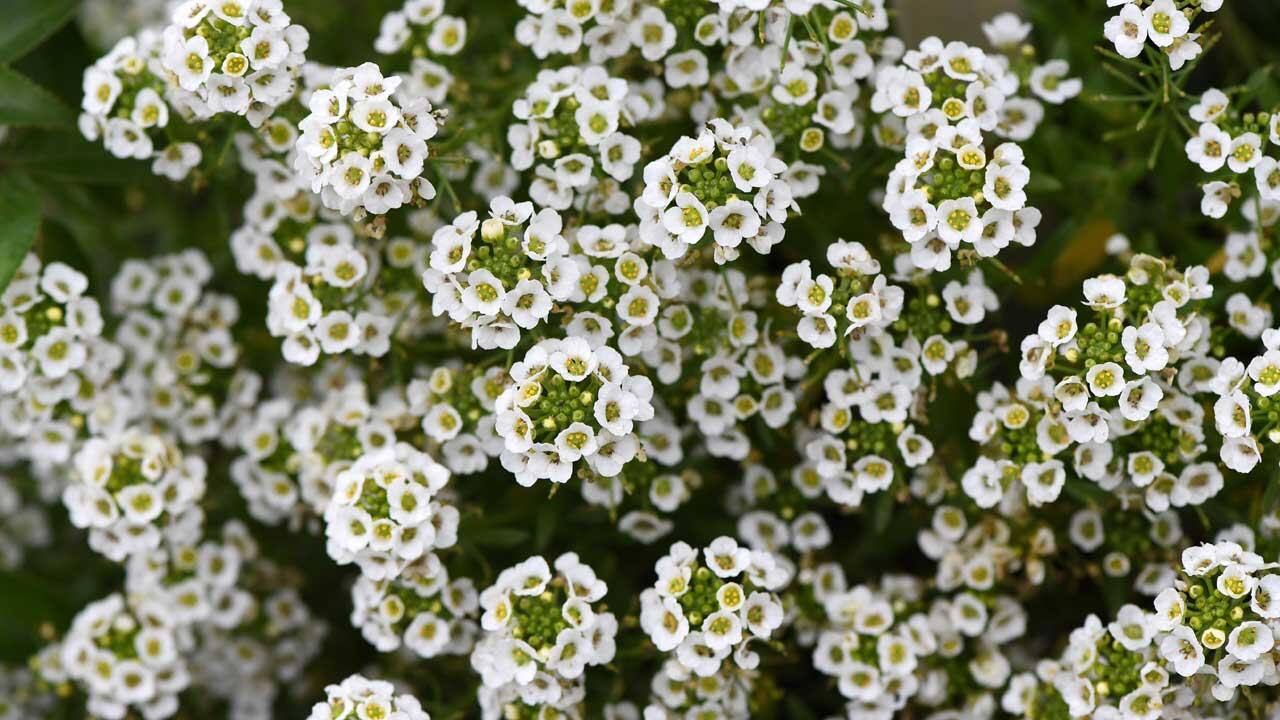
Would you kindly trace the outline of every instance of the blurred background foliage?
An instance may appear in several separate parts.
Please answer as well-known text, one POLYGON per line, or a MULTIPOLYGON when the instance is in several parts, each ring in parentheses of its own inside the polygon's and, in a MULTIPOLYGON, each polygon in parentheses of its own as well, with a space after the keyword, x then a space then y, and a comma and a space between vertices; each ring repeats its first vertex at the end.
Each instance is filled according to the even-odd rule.
MULTIPOLYGON (((1134 249, 1178 258, 1181 263, 1215 262, 1225 230, 1198 213, 1200 171, 1185 159, 1183 115, 1192 95, 1211 87, 1240 87, 1267 106, 1280 103, 1275 64, 1280 57, 1280 2, 1228 0, 1209 32, 1219 39, 1179 87, 1120 63, 1099 51, 1108 10, 1100 0, 916 0, 899 4, 909 42, 928 34, 975 39, 990 11, 1010 7, 1035 25, 1034 41, 1041 58, 1064 58, 1084 81, 1085 93, 1062 107, 1052 108, 1033 140, 1024 144, 1033 174, 1030 198, 1045 214, 1036 246, 1000 255, 1019 279, 988 277, 1003 296, 999 324, 1015 339, 1034 327, 1047 304, 1078 293, 1079 283, 1105 263, 1104 242, 1117 231, 1130 236, 1134 249)), ((264 287, 235 271, 227 242, 252 187, 229 153, 217 176, 177 185, 152 175, 146 163, 118 160, 81 138, 75 125, 83 70, 104 51, 94 13, 126 11, 128 0, 0 0, 0 125, 8 127, 0 148, 0 284, 4 284, 27 248, 86 270, 100 299, 123 259, 194 247, 207 253, 218 273, 214 288, 237 296, 250 340, 247 358, 261 372, 276 364, 279 350, 263 329, 264 287)), ((488 509, 464 513, 459 571, 485 577, 536 552, 557 553, 574 547, 611 583, 610 598, 634 599, 649 577, 659 549, 624 541, 603 511, 585 506, 570 488, 549 497, 519 488, 506 477, 464 484, 461 495, 488 509)), ((0 664, 21 664, 85 604, 120 584, 119 568, 93 555, 57 507, 57 552, 37 554, 19 572, 0 572, 0 664)), ((819 257, 836 236, 865 242, 887 236, 888 222, 871 198, 895 158, 880 152, 851 152, 771 256, 749 258, 775 272, 795 260, 819 257)), ((330 637, 295 705, 280 717, 301 717, 324 683, 361 669, 377 655, 348 624, 350 570, 336 567, 324 553, 322 542, 255 525, 265 553, 305 570, 307 604, 330 624, 330 637)), ((289 13, 312 33, 311 60, 332 65, 353 65, 375 58, 371 48, 381 17, 401 0, 286 0, 289 13)), ((450 0, 449 8, 471 23, 470 50, 498 59, 463 76, 463 89, 521 88, 505 72, 531 77, 538 62, 509 38, 516 17, 514 0, 450 0)), ((848 524, 839 550, 852 579, 919 565, 914 522, 894 522, 894 513, 911 513, 887 495, 848 524)), ((465 716, 474 702, 464 658, 452 663, 383 663, 414 683, 425 703, 453 708, 445 718, 465 716)), ((1032 616, 1068 631, 1087 610, 1105 611, 1121 602, 1126 588, 1067 587, 1032 616)), ((717 492, 699 492, 675 517, 682 539, 696 543, 733 530, 717 492)), ((209 528, 240 510, 233 487, 213 481, 209 528)), ((773 704, 778 717, 814 718, 831 709, 795 695, 773 704)), ((780 698, 791 683, 805 687, 808 664, 797 657, 792 669, 776 674, 780 698)), ((959 400, 954 412, 940 413, 943 426, 964 434, 971 409, 959 400)), ((726 468, 726 476, 707 478, 719 486, 738 479, 726 468)), ((993 358, 983 372, 1000 372, 1003 359, 993 358)), ((197 708, 184 708, 182 717, 201 717, 197 708)))

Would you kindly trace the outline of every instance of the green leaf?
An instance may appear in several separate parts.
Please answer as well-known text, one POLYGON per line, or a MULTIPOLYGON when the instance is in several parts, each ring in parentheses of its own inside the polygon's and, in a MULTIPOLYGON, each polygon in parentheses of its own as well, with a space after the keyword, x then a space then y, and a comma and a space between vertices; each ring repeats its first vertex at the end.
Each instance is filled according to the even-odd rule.
POLYGON ((1243 96, 1247 98, 1256 99, 1258 103, 1264 107, 1272 107, 1280 97, 1280 84, 1277 80, 1274 66, 1266 65, 1252 72, 1245 84, 1243 96))
POLYGON ((16 173, 8 173, 0 177, 0 292, 6 288, 39 232, 41 215, 41 197, 36 187, 26 176, 16 173))
POLYGON ((79 4, 78 0, 0 0, 0 46, 0 64, 12 63, 37 46, 70 20, 79 4))
POLYGON ((19 127, 32 127, 74 129, 76 117, 58 98, 23 75, 9 68, 0 67, 0 125, 19 127))
POLYGON ((36 178, 56 180, 78 185, 91 184, 114 185, 141 183, 154 178, 147 162, 115 158, 98 144, 89 142, 78 136, 45 132, 26 135, 21 143, 11 142, 6 145, 4 155, 0 155, 0 165, 18 167, 36 178))

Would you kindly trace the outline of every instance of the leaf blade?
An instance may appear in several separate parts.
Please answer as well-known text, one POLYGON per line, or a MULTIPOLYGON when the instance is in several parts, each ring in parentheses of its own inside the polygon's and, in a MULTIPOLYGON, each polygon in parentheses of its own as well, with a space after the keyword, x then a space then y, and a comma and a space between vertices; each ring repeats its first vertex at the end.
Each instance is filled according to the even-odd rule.
POLYGON ((7 288, 23 259, 32 246, 40 230, 41 210, 41 196, 35 185, 25 176, 18 173, 8 173, 0 177, 0 292, 7 288))
POLYGON ((78 135, 70 136, 60 133, 34 132, 27 135, 22 143, 9 143, 0 162, 9 167, 18 168, 38 179, 48 179, 70 184, 107 185, 119 185, 145 182, 153 178, 144 162, 113 157, 99 144, 88 142, 78 135))
POLYGON ((0 24, 0 64, 8 64, 22 57, 55 32, 71 19, 78 5, 78 0, 0 0, 0 17, 5 18, 5 22, 0 24))
POLYGON ((57 97, 22 74, 9 68, 0 67, 0 125, 57 129, 74 129, 74 114, 57 97))

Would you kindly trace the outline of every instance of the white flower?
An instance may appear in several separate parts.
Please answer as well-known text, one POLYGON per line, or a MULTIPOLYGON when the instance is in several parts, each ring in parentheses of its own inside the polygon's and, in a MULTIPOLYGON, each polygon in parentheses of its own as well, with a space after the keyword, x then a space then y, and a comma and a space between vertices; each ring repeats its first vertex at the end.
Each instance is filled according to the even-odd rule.
POLYGON ((1038 333, 1041 338, 1055 347, 1071 341, 1075 336, 1077 328, 1076 319, 1076 311, 1061 305, 1056 305, 1050 309, 1046 318, 1039 326, 1038 333))
POLYGON ((1207 217, 1218 219, 1224 217, 1229 208, 1232 201, 1240 196, 1240 190, 1237 185, 1223 181, 1211 181, 1203 185, 1203 195, 1201 203, 1201 212, 1207 217))
POLYGON ((954 247, 963 242, 974 244, 980 240, 982 232, 982 224, 974 199, 966 197, 958 200, 945 200, 937 207, 938 221, 937 230, 940 237, 954 247))
POLYGON ((507 293, 500 280, 488 270, 481 269, 472 272, 467 276, 466 285, 462 293, 462 302, 468 310, 488 316, 497 315, 502 308, 507 293))
POLYGON ((1152 616, 1152 621, 1159 631, 1167 632, 1176 629, 1181 624, 1186 612, 1185 598, 1174 588, 1167 588, 1159 593, 1154 602, 1155 612, 1152 616))
POLYGON ((1232 138, 1215 124, 1208 122, 1201 124, 1196 135, 1189 139, 1184 147, 1189 160, 1199 165, 1204 172, 1213 172, 1222 168, 1225 164, 1229 155, 1232 143, 1232 138))
POLYGON ((671 597, 659 597, 657 592, 652 589, 647 589, 641 595, 641 611, 640 620, 641 626, 660 652, 669 652, 681 644, 690 631, 688 621, 676 599, 671 597))
POLYGON ((1280 574, 1267 574, 1260 579, 1253 589, 1250 605, 1254 612, 1267 619, 1274 619, 1280 615, 1280 578, 1280 574))
POLYGON ((1125 388, 1124 372, 1121 366, 1113 362, 1105 362, 1094 365, 1086 372, 1085 377, 1092 395, 1098 397, 1118 396, 1125 388))
POLYGON ((755 146, 747 146, 733 150, 729 153, 727 161, 730 174, 737 189, 743 192, 748 192, 765 187, 775 178, 766 166, 765 157, 755 146))
POLYGON ((1214 408, 1215 424, 1219 432, 1229 438, 1240 438, 1248 435, 1251 429, 1251 408, 1248 398, 1243 392, 1236 390, 1228 395, 1220 397, 1215 403, 1214 408))
POLYGON ((1262 140, 1258 133, 1248 132, 1242 134, 1231 140, 1230 146, 1227 151, 1227 164, 1231 171, 1240 174, 1247 172, 1256 167, 1263 157, 1261 148, 1262 140))
MULTIPOLYGON (((1119 14, 1108 20, 1104 27, 1104 36, 1112 42, 1118 54, 1126 58, 1135 58, 1141 53, 1148 36, 1150 23, 1148 19, 1136 4, 1126 3, 1119 14)), ((1170 33, 1166 32, 1164 36, 1166 46, 1171 42, 1170 33)), ((1168 16, 1170 20, 1168 30, 1173 30, 1172 16, 1168 16)), ((1181 16, 1181 12, 1175 9, 1174 12, 1181 16)))
POLYGON ((676 28, 666 18, 662 10, 656 7, 645 7, 629 25, 628 30, 632 44, 640 49, 642 56, 649 61, 658 61, 675 45, 677 38, 676 28))
POLYGON ((1060 104, 1079 94, 1082 89, 1082 81, 1077 78, 1069 78, 1065 77, 1069 70, 1067 62, 1063 60, 1052 60, 1033 69, 1030 76, 1030 86, 1035 94, 1049 103, 1060 104))
POLYGON ((663 77, 669 87, 674 88, 706 86, 710 79, 710 75, 705 54, 695 49, 670 54, 665 59, 663 77))
POLYGON ((165 32, 165 51, 164 56, 166 68, 174 72, 182 89, 194 92, 209 78, 214 68, 214 62, 209 53, 209 42, 203 37, 197 34, 185 39, 180 32, 165 32))
POLYGON ((1215 123, 1227 109, 1230 103, 1228 96, 1217 88, 1210 88, 1200 95, 1200 99, 1189 109, 1189 114, 1192 119, 1202 123, 1215 123))
POLYGON ((738 546, 737 542, 729 537, 722 536, 715 539, 704 551, 707 566, 720 578, 733 578, 747 570, 750 560, 751 554, 749 550, 738 546))
POLYGON ((333 187, 340 197, 351 200, 361 197, 372 183, 372 165, 370 160, 358 153, 351 152, 344 155, 334 166, 329 176, 334 182, 333 187))
POLYGON ((663 227, 680 241, 690 245, 696 243, 703 237, 708 225, 708 212, 703 204, 690 192, 678 192, 675 198, 676 207, 669 208, 661 214, 663 227))
POLYGON ((1057 499, 1065 483, 1065 470, 1062 462, 1055 459, 1039 463, 1027 463, 1023 468, 1020 474, 1020 478, 1026 488, 1028 500, 1032 505, 1040 505, 1052 502, 1057 499))
POLYGON ((1125 362, 1133 372, 1141 374, 1163 370, 1168 363, 1169 355, 1165 346, 1166 342, 1165 335, 1159 324, 1148 322, 1139 327, 1128 326, 1123 331, 1121 340, 1125 351, 1125 362))
POLYGON ((1270 349, 1263 354, 1252 359, 1249 364, 1247 370, 1249 377, 1254 380, 1253 388, 1260 396, 1269 397, 1280 391, 1280 350, 1270 349))
POLYGON ((985 173, 984 197, 994 208, 1011 212, 1023 209, 1026 205, 1027 198, 1025 188, 1030 179, 1030 171, 1024 166, 1019 164, 1005 165, 992 164, 987 166, 985 173))
POLYGON ((152 171, 157 174, 176 182, 183 179, 196 167, 200 164, 202 157, 202 152, 197 144, 184 142, 172 144, 159 153, 155 158, 152 165, 152 171))
POLYGON ((1173 0, 1154 0, 1142 13, 1146 28, 1147 36, 1154 44, 1160 47, 1166 47, 1173 44, 1174 40, 1186 34, 1191 23, 1182 10, 1178 9, 1173 0))
POLYGON ((1218 577, 1215 584, 1219 592, 1231 598, 1241 598, 1250 593, 1256 583, 1256 579, 1245 566, 1237 564, 1230 564, 1218 577))
POLYGON ((354 348, 360 343, 361 335, 359 329, 351 315, 344 311, 333 311, 322 316, 315 327, 315 336, 319 342, 321 350, 329 354, 338 354, 354 348))
POLYGON ((725 247, 737 247, 744 239, 753 237, 760 231, 761 221, 752 205, 740 199, 732 199, 709 212, 708 223, 713 232, 714 242, 725 247))
POLYGON ((1265 624, 1255 621, 1247 621, 1235 627, 1230 633, 1225 647, 1226 651, 1240 660, 1250 662, 1271 651, 1274 643, 1271 629, 1265 624))
POLYGON ((899 197, 890 214, 891 220, 895 227, 902 231, 905 239, 910 243, 921 242, 938 224, 938 210, 928 202, 927 196, 922 190, 910 190, 899 197))
POLYGON ((1125 302, 1126 294, 1126 287, 1123 279, 1112 275, 1104 275, 1086 279, 1083 284, 1083 290, 1085 298, 1085 304, 1095 308, 1106 309, 1117 308, 1125 302))
POLYGON ((1150 644, 1154 635, 1154 629, 1148 615, 1136 605, 1129 604, 1122 607, 1116 616, 1116 620, 1108 625, 1108 631, 1113 638, 1127 649, 1133 651, 1140 650, 1150 644))
POLYGON ((87 358, 87 351, 85 346, 72 331, 64 327, 56 327, 37 339, 31 350, 32 355, 39 365, 41 373, 50 378, 56 379, 64 377, 70 372, 83 366, 87 358))
POLYGON ((742 624, 737 614, 723 611, 718 611, 707 615, 702 624, 701 629, 707 645, 714 650, 719 651, 734 646, 743 639, 742 624))
POLYGON ((335 511, 332 518, 327 521, 326 526, 329 538, 347 552, 358 552, 368 545, 372 530, 373 521, 371 516, 361 508, 353 507, 343 507, 335 511))

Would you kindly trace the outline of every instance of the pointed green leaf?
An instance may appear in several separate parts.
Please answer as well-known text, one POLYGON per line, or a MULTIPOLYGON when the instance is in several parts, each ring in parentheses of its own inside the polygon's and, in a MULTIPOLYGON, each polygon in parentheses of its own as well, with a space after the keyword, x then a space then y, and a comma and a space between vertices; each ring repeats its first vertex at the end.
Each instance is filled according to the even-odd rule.
POLYGON ((55 32, 71 18, 79 4, 78 0, 0 0, 0 64, 8 64, 20 58, 55 32))
POLYGON ((73 129, 75 125, 75 116, 58 98, 23 75, 9 68, 0 67, 0 125, 19 127, 35 127, 73 129))
POLYGON ((20 174, 11 172, 0 177, 0 291, 6 288, 39 232, 41 215, 41 198, 37 188, 28 178, 20 174))

